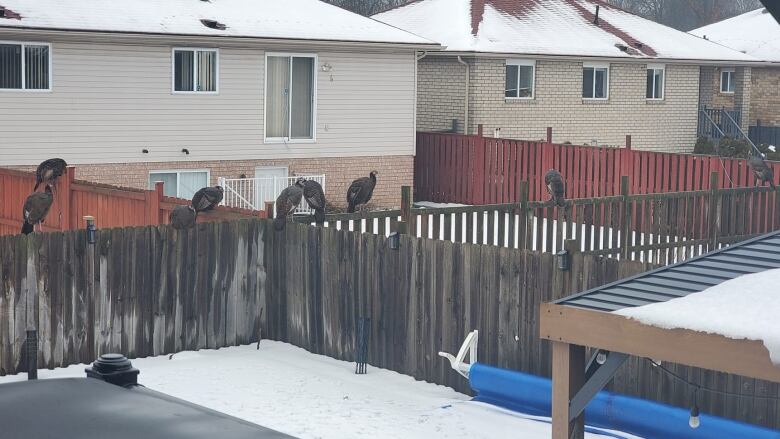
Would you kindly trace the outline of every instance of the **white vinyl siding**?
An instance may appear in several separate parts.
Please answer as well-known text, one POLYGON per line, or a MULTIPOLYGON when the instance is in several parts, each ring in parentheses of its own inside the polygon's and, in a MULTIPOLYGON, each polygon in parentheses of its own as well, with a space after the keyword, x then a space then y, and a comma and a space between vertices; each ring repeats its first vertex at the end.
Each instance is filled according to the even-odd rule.
POLYGON ((35 164, 54 156, 61 156, 72 164, 263 159, 414 155, 415 50, 367 51, 354 47, 341 50, 318 50, 318 68, 328 62, 334 69, 317 74, 316 143, 264 144, 265 53, 262 46, 221 47, 219 51, 220 77, 219 94, 171 94, 172 50, 168 45, 129 45, 63 42, 56 41, 55 46, 54 92, 33 95, 1 94, 0 118, 3 122, 3 134, 0 138, 0 163, 7 165, 35 164), (180 152, 186 147, 191 155, 180 152))
POLYGON ((593 63, 583 63, 582 95, 583 99, 605 100, 609 98, 609 64, 593 63))
POLYGON ((721 70, 721 82, 720 89, 721 93, 732 94, 735 90, 735 69, 731 68, 725 68, 721 70))
POLYGON ((198 190, 209 185, 210 175, 209 170, 161 170, 159 171, 151 171, 149 174, 149 188, 153 189, 156 182, 161 181, 165 184, 163 187, 165 196, 191 199, 198 190))
POLYGON ((534 99, 535 70, 535 61, 531 60, 524 60, 510 59, 506 61, 506 76, 505 97, 509 99, 534 99))
POLYGON ((5 41, 0 41, 0 91, 51 91, 51 45, 47 43, 36 43, 5 41))
POLYGON ((172 87, 174 93, 218 93, 219 63, 219 52, 215 49, 198 49, 176 48, 172 52, 172 87))
POLYGON ((661 64, 648 64, 647 69, 646 99, 651 100, 664 100, 665 75, 665 66, 661 64))

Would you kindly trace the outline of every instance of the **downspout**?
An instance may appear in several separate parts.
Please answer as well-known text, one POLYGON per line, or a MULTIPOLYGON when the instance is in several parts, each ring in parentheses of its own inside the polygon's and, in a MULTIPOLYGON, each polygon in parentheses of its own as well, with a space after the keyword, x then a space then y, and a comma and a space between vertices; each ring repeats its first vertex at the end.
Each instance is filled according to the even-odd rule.
POLYGON ((464 134, 468 135, 469 125, 469 95, 470 73, 470 67, 468 63, 464 61, 460 55, 457 56, 457 60, 460 64, 464 65, 466 70, 465 77, 465 102, 464 109, 465 113, 464 122, 464 134))

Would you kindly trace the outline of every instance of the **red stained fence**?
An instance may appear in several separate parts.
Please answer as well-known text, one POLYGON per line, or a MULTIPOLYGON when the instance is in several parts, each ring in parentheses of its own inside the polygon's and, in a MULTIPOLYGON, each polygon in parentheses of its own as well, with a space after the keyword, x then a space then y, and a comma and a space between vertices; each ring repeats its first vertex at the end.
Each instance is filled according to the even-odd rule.
MULTIPOLYGON (((83 216, 94 216, 97 228, 108 228, 167 224, 170 211, 178 205, 188 204, 188 200, 167 197, 163 196, 163 187, 160 182, 154 190, 126 188, 75 180, 75 168, 68 167, 66 174, 59 178, 54 192, 55 201, 43 225, 43 231, 62 231, 80 228, 84 226, 83 216)), ((11 235, 20 233, 23 217, 22 209, 26 198, 32 191, 35 184, 35 173, 24 172, 0 168, 0 235, 11 235)), ((198 222, 233 220, 252 217, 266 217, 265 212, 223 207, 219 207, 214 210, 200 215, 198 222)))
MULTIPOLYGON (((544 174, 551 168, 559 170, 566 179, 566 198, 590 198, 620 195, 620 176, 629 176, 630 194, 642 194, 710 190, 710 172, 719 172, 719 188, 748 187, 753 185, 753 177, 746 160, 697 155, 640 151, 630 149, 630 136, 626 148, 591 147, 482 137, 478 135, 467 135, 432 133, 418 133, 415 163, 415 200, 476 205, 520 202, 520 182, 529 181, 529 201, 541 201, 549 198, 543 182, 544 174)), ((774 169, 775 183, 780 185, 780 162, 768 162, 774 169)))

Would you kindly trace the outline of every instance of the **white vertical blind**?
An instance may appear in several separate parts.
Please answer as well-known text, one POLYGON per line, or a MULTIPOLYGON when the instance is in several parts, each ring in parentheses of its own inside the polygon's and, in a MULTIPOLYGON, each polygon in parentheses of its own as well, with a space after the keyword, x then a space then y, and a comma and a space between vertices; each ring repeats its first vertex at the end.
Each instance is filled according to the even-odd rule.
POLYGON ((314 60, 310 57, 294 57, 292 60, 292 68, 291 123, 291 138, 296 139, 307 139, 312 138, 314 79, 314 60))
POLYGON ((290 64, 289 57, 269 56, 267 59, 267 76, 266 81, 267 85, 266 98, 266 137, 271 138, 280 138, 289 137, 288 133, 289 119, 289 92, 290 64))
POLYGON ((197 70, 198 86, 197 91, 213 92, 216 91, 217 60, 217 56, 216 52, 210 51, 197 51, 197 57, 198 61, 197 66, 198 72, 197 70))
POLYGON ((49 50, 48 46, 32 45, 25 45, 25 89, 44 90, 49 89, 49 50))

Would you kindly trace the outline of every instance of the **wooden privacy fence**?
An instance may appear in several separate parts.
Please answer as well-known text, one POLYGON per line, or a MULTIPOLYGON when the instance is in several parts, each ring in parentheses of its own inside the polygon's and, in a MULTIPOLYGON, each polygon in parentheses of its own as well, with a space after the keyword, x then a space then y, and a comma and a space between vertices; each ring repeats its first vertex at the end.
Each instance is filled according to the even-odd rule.
MULTIPOLYGON (((522 181, 518 186, 520 203, 436 208, 411 208, 409 192, 402 194, 405 209, 352 214, 327 215, 325 226, 388 236, 390 232, 400 230, 402 224, 413 235, 419 237, 556 253, 564 249, 567 240, 576 240, 579 250, 598 255, 662 264, 674 263, 760 234, 780 229, 780 189, 773 191, 769 187, 718 189, 719 174, 712 172, 708 190, 654 194, 630 194, 628 177, 622 178, 620 196, 569 200, 565 209, 554 206, 552 202, 528 201, 529 185, 522 181)), ((297 221, 310 223, 311 217, 300 217, 297 221)))
MULTIPOLYGON (((63 231, 84 227, 83 217, 89 215, 95 218, 96 226, 101 228, 167 224, 169 214, 177 205, 188 204, 187 200, 163 196, 163 183, 158 183, 154 190, 146 190, 120 187, 75 180, 75 167, 68 167, 65 175, 59 178, 54 192, 55 201, 43 225, 43 231, 63 231)), ((0 168, 0 235, 11 235, 20 233, 23 220, 23 206, 27 196, 32 193, 36 175, 32 173, 0 168)), ((265 217, 265 212, 225 207, 221 206, 199 216, 198 221, 217 221, 232 220, 250 217, 265 217)))
MULTIPOLYGON (((468 204, 472 205, 513 203, 520 202, 520 183, 527 180, 530 184, 528 197, 532 202, 549 199, 543 180, 548 169, 558 169, 566 179, 566 198, 588 198, 620 195, 620 176, 629 176, 629 189, 632 194, 640 194, 708 190, 710 186, 709 175, 716 170, 719 174, 718 187, 748 187, 754 184, 752 174, 746 160, 696 155, 631 150, 628 136, 626 148, 597 147, 553 144, 548 130, 548 142, 538 142, 492 138, 482 136, 434 133, 418 133, 415 161, 415 199, 435 202, 468 204)), ((775 183, 780 185, 780 162, 768 162, 774 169, 775 183)))
MULTIPOLYGON (((549 377, 551 368, 550 345, 538 337, 539 304, 650 269, 651 265, 573 253, 570 272, 557 271, 554 254, 401 236, 398 250, 391 250, 385 237, 291 224, 282 232, 274 232, 270 220, 243 221, 199 224, 194 230, 176 233, 167 226, 100 230, 95 246, 86 245, 84 231, 1 237, 3 293, 0 297, 0 373, 12 373, 23 367, 23 342, 28 324, 39 329, 39 366, 50 367, 89 362, 102 352, 117 351, 135 357, 256 342, 262 328, 263 337, 289 342, 315 353, 353 362, 358 318, 370 317, 369 364, 466 391, 468 385, 436 352, 456 352, 467 332, 478 328, 480 362, 549 377)), ((760 397, 778 395, 778 384, 667 364, 677 373, 715 389, 756 395, 742 400, 700 391, 699 406, 706 412, 778 428, 780 411, 776 403, 760 397)), ((631 358, 616 376, 611 390, 687 407, 691 390, 638 359, 631 358)))

